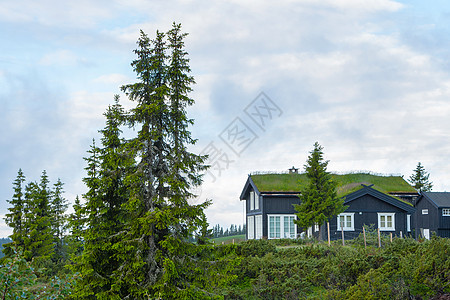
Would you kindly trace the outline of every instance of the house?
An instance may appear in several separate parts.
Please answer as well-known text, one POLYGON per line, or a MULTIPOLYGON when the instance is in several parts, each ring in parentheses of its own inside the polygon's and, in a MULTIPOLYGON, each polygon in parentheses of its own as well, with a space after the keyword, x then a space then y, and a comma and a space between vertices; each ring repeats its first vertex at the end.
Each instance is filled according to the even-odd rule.
MULTIPOLYGON (((340 228, 337 223, 337 218, 346 222, 344 230, 348 236, 352 230, 362 229, 362 224, 372 224, 385 230, 396 234, 408 232, 412 226, 412 217, 414 209, 411 203, 415 201, 418 195, 414 189, 400 176, 382 176, 364 173, 338 175, 332 174, 333 179, 338 183, 337 195, 344 198, 349 207, 345 213, 335 218, 331 222, 331 232, 334 228, 332 238, 339 238, 336 233, 340 228), (368 186, 372 183, 376 186, 368 186)), ((309 236, 318 234, 320 227, 317 225, 304 230, 293 223, 296 218, 294 204, 300 204, 299 194, 302 189, 307 186, 308 179, 305 174, 298 174, 295 168, 291 168, 289 173, 279 174, 253 174, 249 175, 240 196, 240 201, 245 201, 247 230, 246 239, 253 239, 266 238, 270 239, 285 238, 294 238, 299 236, 303 233, 309 236)), ((322 234, 326 235, 326 230, 321 230, 322 234)))
POLYGON ((346 210, 334 218, 330 219, 330 233, 331 239, 341 238, 342 232, 346 239, 357 237, 362 231, 363 226, 373 224, 375 228, 380 229, 380 232, 391 233, 396 236, 412 235, 413 225, 413 217, 415 209, 411 203, 375 189, 373 185, 369 185, 361 184, 361 188, 358 190, 349 194, 344 197, 344 205, 347 206, 346 210))
POLYGON ((416 238, 420 237, 430 238, 430 234, 434 232, 437 236, 450 238, 450 192, 422 192, 416 203, 416 210, 415 217, 416 221, 415 225, 416 231, 416 238))

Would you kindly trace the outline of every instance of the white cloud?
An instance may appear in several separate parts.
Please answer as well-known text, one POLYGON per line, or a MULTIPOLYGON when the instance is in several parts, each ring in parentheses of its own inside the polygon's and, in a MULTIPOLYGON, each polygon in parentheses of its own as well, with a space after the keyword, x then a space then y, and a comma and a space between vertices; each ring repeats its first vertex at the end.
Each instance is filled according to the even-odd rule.
POLYGON ((54 52, 48 53, 43 56, 40 61, 40 64, 49 66, 50 65, 68 66, 77 64, 85 61, 77 56, 75 53, 69 50, 59 50, 54 52))

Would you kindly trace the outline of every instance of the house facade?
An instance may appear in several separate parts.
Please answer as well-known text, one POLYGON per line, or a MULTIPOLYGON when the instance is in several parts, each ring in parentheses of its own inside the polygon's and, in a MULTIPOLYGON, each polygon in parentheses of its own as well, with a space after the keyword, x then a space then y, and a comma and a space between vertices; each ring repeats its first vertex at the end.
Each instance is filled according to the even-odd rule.
MULTIPOLYGON (((411 234, 414 224, 414 207, 410 202, 414 201, 418 195, 410 185, 399 176, 393 178, 364 174, 349 174, 352 176, 342 175, 333 175, 338 183, 338 196, 344 197, 347 208, 345 212, 330 220, 330 239, 341 239, 342 230, 347 238, 352 238, 362 230, 363 225, 372 225, 384 232, 391 232, 396 235, 401 235, 411 234), (378 186, 369 185, 371 181, 377 182, 381 189, 391 186, 386 184, 392 180, 398 182, 391 190, 380 192, 378 186), (363 180, 364 184, 352 181, 363 180)), ((327 239, 327 231, 325 226, 316 225, 306 229, 298 227, 294 222, 296 218, 294 204, 300 204, 300 190, 306 186, 306 174, 279 174, 249 175, 240 196, 240 200, 245 202, 247 232, 246 239, 262 239, 294 238, 302 236, 316 236, 321 232, 322 238, 327 239)))
POLYGON ((437 236, 450 238, 450 192, 422 192, 416 203, 416 210, 415 217, 416 221, 415 228, 415 234, 416 238, 422 237, 429 239, 434 232, 437 236))
POLYGON ((358 236, 362 231, 363 226, 368 225, 373 225, 375 229, 380 229, 380 233, 391 233, 396 236, 401 236, 412 235, 415 208, 408 202, 379 191, 370 186, 362 184, 362 188, 344 197, 344 205, 347 206, 346 211, 333 218, 330 221, 330 235, 331 239, 340 239, 343 233, 345 238, 348 239, 358 236))

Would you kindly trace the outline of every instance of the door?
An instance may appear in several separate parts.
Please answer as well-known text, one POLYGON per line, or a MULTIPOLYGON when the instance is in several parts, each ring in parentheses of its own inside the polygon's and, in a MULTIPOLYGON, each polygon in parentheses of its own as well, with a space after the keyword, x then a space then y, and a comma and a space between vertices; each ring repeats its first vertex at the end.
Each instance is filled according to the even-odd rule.
POLYGON ((430 230, 428 229, 423 229, 423 234, 425 239, 429 240, 430 238, 430 230))

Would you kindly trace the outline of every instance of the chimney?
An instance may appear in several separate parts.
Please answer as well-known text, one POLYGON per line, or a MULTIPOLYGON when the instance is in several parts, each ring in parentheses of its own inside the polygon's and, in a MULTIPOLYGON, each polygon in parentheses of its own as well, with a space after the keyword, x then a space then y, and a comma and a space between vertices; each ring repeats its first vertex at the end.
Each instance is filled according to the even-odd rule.
POLYGON ((289 169, 289 174, 298 174, 298 168, 295 168, 293 165, 292 168, 289 169))

